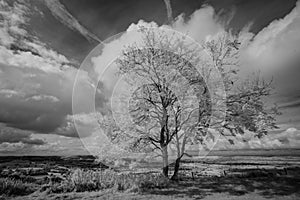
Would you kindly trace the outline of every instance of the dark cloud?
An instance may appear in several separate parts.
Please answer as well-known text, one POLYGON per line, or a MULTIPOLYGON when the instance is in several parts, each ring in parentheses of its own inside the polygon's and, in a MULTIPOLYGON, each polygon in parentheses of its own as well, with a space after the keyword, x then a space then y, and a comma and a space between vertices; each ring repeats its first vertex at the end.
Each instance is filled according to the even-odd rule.
MULTIPOLYGON (((19 67, 1 64, 0 65, 0 118, 0 122, 4 123, 8 126, 24 130, 28 130, 40 133, 52 133, 72 137, 78 137, 75 127, 72 130, 60 127, 66 126, 67 120, 68 124, 74 121, 65 119, 70 115, 72 115, 72 95, 73 85, 76 75, 76 71, 71 68, 60 73, 51 73, 35 68, 19 67)), ((79 89, 80 95, 82 99, 78 102, 83 102, 93 93, 93 89, 88 81, 83 81, 79 89)), ((103 106, 104 98, 98 91, 95 98, 99 101, 98 105, 103 106)))
POLYGON ((0 144, 5 143, 18 143, 20 142, 24 144, 35 145, 44 145, 45 143, 46 142, 40 139, 36 139, 32 138, 32 133, 25 131, 20 130, 7 127, 6 126, 2 124, 2 126, 0 123, 0 144))

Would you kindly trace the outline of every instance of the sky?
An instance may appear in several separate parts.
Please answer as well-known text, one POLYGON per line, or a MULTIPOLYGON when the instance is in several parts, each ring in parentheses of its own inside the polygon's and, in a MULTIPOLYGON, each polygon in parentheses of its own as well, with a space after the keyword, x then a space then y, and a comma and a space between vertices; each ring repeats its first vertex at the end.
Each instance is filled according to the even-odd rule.
MULTIPOLYGON (((154 24, 159 27, 168 24, 171 28, 184 33, 188 32, 192 38, 198 41, 203 41, 224 31, 231 31, 239 34, 247 41, 241 52, 243 60, 250 67, 256 66, 267 76, 273 76, 275 81, 275 91, 271 100, 277 103, 283 115, 277 117, 278 130, 272 131, 262 139, 253 138, 247 142, 237 142, 234 146, 229 144, 226 140, 220 140, 217 144, 217 149, 270 148, 298 148, 300 144, 300 76, 300 3, 295 0, 189 0, 170 0, 170 7, 166 6, 166 0, 130 0, 126 1, 115 0, 0 0, 0 155, 72 155, 88 153, 74 126, 74 120, 87 130, 83 136, 87 141, 95 141, 95 132, 98 128, 90 125, 93 120, 89 113, 75 115, 72 111, 72 94, 78 68, 89 53, 103 41, 108 41, 104 46, 102 53, 94 58, 95 64, 101 66, 110 57, 109 52, 119 49, 126 43, 126 36, 131 28, 141 24, 154 24), (168 12, 174 19, 173 23, 169 24, 168 12), (121 38, 108 39, 119 33, 121 38)), ((95 88, 91 84, 91 80, 100 72, 95 70, 94 74, 86 73, 79 77, 80 85, 78 92, 81 102, 85 102, 95 88)), ((103 107, 107 100, 100 87, 96 94, 97 106, 103 107)), ((250 133, 244 137, 252 137, 250 133)), ((85 103, 79 104, 84 107, 85 103)))

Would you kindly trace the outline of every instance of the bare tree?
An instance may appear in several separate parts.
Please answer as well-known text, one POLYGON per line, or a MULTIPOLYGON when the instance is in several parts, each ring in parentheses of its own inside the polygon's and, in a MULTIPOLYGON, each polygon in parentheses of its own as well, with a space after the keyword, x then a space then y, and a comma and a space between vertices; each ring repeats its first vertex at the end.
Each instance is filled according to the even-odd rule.
MULTIPOLYGON (((129 109, 134 125, 130 124, 127 130, 136 134, 128 134, 123 130, 121 135, 119 129, 112 134, 114 140, 122 135, 122 139, 126 140, 131 148, 159 152, 163 161, 163 174, 168 177, 169 169, 168 146, 175 145, 177 154, 172 179, 177 180, 181 159, 186 153, 186 145, 198 143, 206 147, 207 139, 216 139, 208 127, 212 128, 228 139, 229 143, 235 143, 231 136, 243 134, 245 130, 253 131, 259 138, 271 128, 276 128, 274 115, 278 113, 274 109, 268 110, 264 104, 262 98, 269 95, 271 90, 271 82, 266 82, 258 76, 242 79, 238 77, 239 59, 239 44, 237 39, 229 34, 223 34, 205 44, 200 48, 196 45, 188 43, 185 36, 180 38, 176 36, 152 30, 142 29, 143 37, 143 46, 133 45, 126 48, 121 56, 117 61, 119 73, 127 77, 128 82, 132 84, 142 80, 143 84, 132 93, 129 109), (217 68, 220 72, 227 98, 225 102, 227 109, 222 111, 225 118, 211 115, 215 109, 212 105, 211 92, 207 87, 206 82, 215 78, 208 66, 217 68), (198 53, 204 49, 208 52, 210 62, 206 63, 198 53), (200 70, 194 66, 200 66, 200 70)), ((213 100, 225 100, 222 98, 213 100)))
MULTIPOLYGON (((119 73, 127 76, 130 81, 134 82, 142 78, 143 84, 133 92, 129 108, 131 116, 135 125, 143 128, 130 127, 130 131, 138 133, 133 146, 151 146, 153 150, 160 152, 163 160, 163 175, 168 176, 169 167, 168 158, 168 147, 170 143, 179 131, 187 131, 189 128, 188 124, 196 124, 196 119, 198 115, 197 97, 194 94, 195 88, 191 88, 191 81, 200 82, 199 86, 205 86, 202 79, 197 80, 193 77, 201 77, 193 67, 192 62, 200 62, 196 50, 183 43, 177 37, 161 32, 156 32, 152 30, 142 30, 143 34, 143 47, 135 45, 129 46, 124 50, 122 55, 117 61, 119 69, 119 73), (194 123, 187 123, 194 120, 194 123)), ((179 38, 185 41, 185 37, 179 38)))
MULTIPOLYGON (((275 121, 275 116, 279 114, 276 105, 269 107, 264 102, 264 98, 271 95, 272 87, 272 80, 266 81, 262 78, 258 72, 254 73, 245 77, 239 74, 240 65, 239 60, 239 52, 240 44, 238 41, 238 36, 234 36, 227 33, 223 33, 218 35, 213 39, 204 43, 203 47, 207 52, 211 60, 210 64, 217 68, 221 73, 226 93, 226 109, 223 110, 225 118, 220 121, 216 120, 217 126, 210 124, 212 109, 209 102, 211 100, 207 89, 199 98, 199 106, 198 119, 195 129, 184 132, 180 135, 177 133, 174 141, 177 147, 177 157, 175 164, 174 172, 172 179, 177 180, 180 161, 184 154, 187 143, 193 144, 198 143, 206 148, 207 140, 216 140, 215 136, 210 130, 216 131, 222 136, 227 139, 230 144, 234 144, 235 139, 238 134, 243 135, 245 131, 253 132, 253 136, 261 138, 264 135, 271 129, 277 128, 275 121), (208 129, 209 125, 212 129, 208 129)), ((209 72, 203 68, 203 75, 205 80, 213 78, 209 72)))

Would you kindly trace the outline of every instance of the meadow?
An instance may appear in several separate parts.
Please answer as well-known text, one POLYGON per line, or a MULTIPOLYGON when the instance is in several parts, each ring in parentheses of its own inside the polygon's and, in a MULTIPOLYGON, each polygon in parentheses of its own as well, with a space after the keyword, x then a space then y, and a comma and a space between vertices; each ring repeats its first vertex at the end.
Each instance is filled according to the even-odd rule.
MULTIPOLYGON (((261 199, 299 199, 300 195, 300 163, 299 150, 283 150, 281 151, 268 151, 218 152, 213 152, 204 157, 200 155, 184 159, 180 171, 180 178, 179 182, 171 181, 160 174, 160 169, 156 163, 144 163, 136 164, 136 169, 130 169, 126 166, 117 170, 99 163, 91 156, 70 157, 66 158, 58 157, 20 157, 19 160, 6 157, 1 159, 1 165, 0 191, 1 199, 80 199, 220 199, 261 199)), ((130 165, 128 158, 126 163, 130 165)))

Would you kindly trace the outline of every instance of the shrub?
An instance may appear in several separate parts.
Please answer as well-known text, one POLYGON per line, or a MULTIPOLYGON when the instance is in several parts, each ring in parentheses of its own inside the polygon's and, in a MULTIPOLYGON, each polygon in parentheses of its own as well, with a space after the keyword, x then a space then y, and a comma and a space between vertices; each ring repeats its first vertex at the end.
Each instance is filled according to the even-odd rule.
POLYGON ((18 195, 26 195, 31 193, 35 191, 36 189, 36 185, 28 183, 25 183, 20 180, 17 180, 9 178, 0 178, 0 195, 4 195, 3 194, 10 196, 13 195, 17 196, 18 195))

